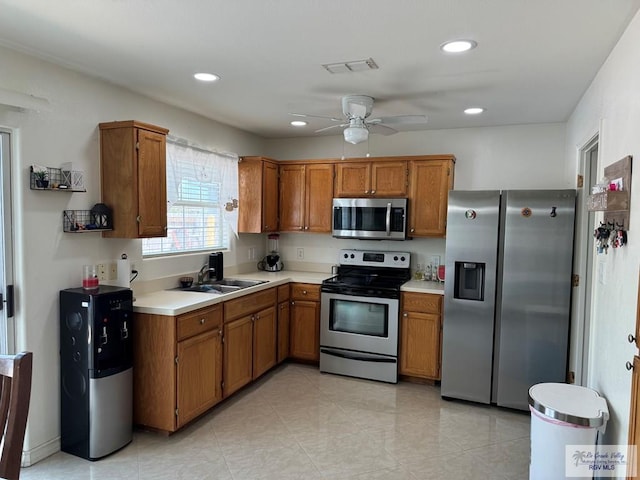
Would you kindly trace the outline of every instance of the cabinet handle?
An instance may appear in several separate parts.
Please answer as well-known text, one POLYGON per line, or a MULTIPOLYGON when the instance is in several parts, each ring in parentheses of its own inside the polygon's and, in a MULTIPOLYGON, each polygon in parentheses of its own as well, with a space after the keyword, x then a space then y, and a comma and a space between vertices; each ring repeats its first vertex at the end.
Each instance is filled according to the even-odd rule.
POLYGON ((301 226, 300 225, 299 230, 303 230, 303 226, 301 226))
POLYGON ((139 214, 136 218, 136 222, 139 223, 141 223, 142 219, 140 215, 139 214))
POLYGON ((634 367, 632 363, 628 361, 627 361, 625 366, 628 371, 631 371, 634 367))
POLYGON ((634 336, 632 335, 634 334, 629 334, 628 337, 628 342, 631 343, 635 343, 636 340, 634 336))
POLYGON ((367 194, 369 193, 369 190, 365 190, 364 193, 367 194))
POLYGON ((412 227, 410 230, 411 233, 414 233, 415 231, 414 227, 413 229, 412 227))
POLYGON ((218 332, 219 336, 223 337, 222 336, 223 334, 223 330, 220 328, 218 332))
POLYGON ((260 318, 259 314, 258 316, 257 314, 255 317, 255 320, 259 320, 260 318))
POLYGON ((305 295, 307 295, 307 291, 305 290, 304 290, 301 292, 305 295))
POLYGON ((205 321, 205 318, 201 318, 200 320, 200 324, 203 325, 204 325, 205 321))
POLYGON ((408 317, 408 313, 406 312, 404 312, 403 315, 403 317, 408 317))
POLYGON ((291 305, 295 305, 295 301, 291 301, 291 305))
POLYGON ((252 315, 251 317, 251 321, 254 322, 255 322, 255 315, 252 315))
POLYGON ((307 229, 310 227, 306 226, 304 228, 305 230, 309 230, 307 229))
POLYGON ((375 190, 371 190, 371 194, 375 194, 377 192, 375 190))

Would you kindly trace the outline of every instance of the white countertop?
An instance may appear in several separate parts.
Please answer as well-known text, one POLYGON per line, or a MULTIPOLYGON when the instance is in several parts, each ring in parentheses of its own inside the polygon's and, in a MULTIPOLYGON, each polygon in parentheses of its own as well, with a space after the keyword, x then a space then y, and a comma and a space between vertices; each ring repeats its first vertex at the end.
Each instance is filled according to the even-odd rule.
MULTIPOLYGON (((321 284, 323 280, 330 278, 332 274, 326 273, 294 271, 266 272, 261 271, 248 274, 242 274, 232 275, 234 279, 255 280, 265 280, 266 283, 247 288, 235 292, 220 295, 197 292, 192 292, 177 290, 161 290, 136 296, 133 308, 134 312, 168 316, 175 316, 249 294, 290 282, 302 283, 321 284)), ((401 287, 401 291, 444 295, 444 284, 436 282, 416 281, 411 280, 401 287)))
POLYGON ((428 293, 433 294, 444 295, 444 283, 438 282, 427 281, 411 280, 402 285, 401 291, 421 293, 428 293))
POLYGON ((321 284, 323 280, 332 276, 330 273, 287 271, 274 272, 260 272, 232 275, 234 279, 255 280, 264 280, 268 282, 234 292, 220 295, 197 292, 188 292, 177 290, 161 290, 136 296, 133 307, 134 312, 160 315, 175 316, 249 294, 290 282, 321 284))

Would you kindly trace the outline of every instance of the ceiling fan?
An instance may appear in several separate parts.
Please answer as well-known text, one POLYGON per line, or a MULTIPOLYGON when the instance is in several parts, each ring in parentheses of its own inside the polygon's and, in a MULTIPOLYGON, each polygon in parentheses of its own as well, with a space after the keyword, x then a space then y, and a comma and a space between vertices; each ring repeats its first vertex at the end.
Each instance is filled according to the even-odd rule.
POLYGON ((428 123, 426 115, 406 115, 383 117, 369 119, 375 98, 364 95, 347 95, 342 97, 342 109, 345 119, 330 117, 326 117, 314 115, 292 113, 291 115, 302 117, 308 117, 325 118, 342 123, 319 129, 315 132, 321 132, 333 129, 346 127, 343 132, 345 141, 353 144, 357 144, 367 140, 369 133, 373 133, 385 135, 389 135, 399 132, 391 126, 406 125, 420 125, 428 123))

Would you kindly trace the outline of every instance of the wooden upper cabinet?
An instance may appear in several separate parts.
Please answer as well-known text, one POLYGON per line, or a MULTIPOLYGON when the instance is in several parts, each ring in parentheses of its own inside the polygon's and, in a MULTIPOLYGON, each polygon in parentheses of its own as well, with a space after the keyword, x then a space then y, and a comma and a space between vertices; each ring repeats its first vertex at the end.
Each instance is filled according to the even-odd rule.
POLYGON ((316 163, 287 165, 281 162, 280 167, 280 231, 325 233, 331 231, 331 224, 333 189, 333 164, 316 163))
POLYGON ((300 231, 304 230, 305 191, 305 165, 287 165, 281 164, 280 167, 280 231, 300 231))
POLYGON ((278 166, 276 162, 262 157, 243 157, 239 163, 238 169, 239 189, 238 230, 242 233, 253 233, 274 232, 278 230, 278 166))
POLYGON ((344 162, 336 165, 336 174, 335 189, 336 197, 357 197, 369 195, 371 190, 371 163, 354 163, 344 162))
POLYGON ((408 237, 444 237, 446 232, 446 222, 448 193, 453 187, 455 158, 451 156, 445 156, 428 160, 413 160, 409 162, 409 210, 408 237))
POLYGON ((336 172, 335 191, 336 197, 366 197, 370 196, 393 197, 404 197, 407 193, 407 161, 397 160, 399 161, 382 161, 348 162, 336 164, 336 172))
POLYGON ((162 237, 167 235, 166 161, 166 141, 167 129, 136 121, 120 121, 100 124, 100 147, 102 202, 111 208, 113 216, 113 230, 102 232, 103 237, 131 238, 162 237))

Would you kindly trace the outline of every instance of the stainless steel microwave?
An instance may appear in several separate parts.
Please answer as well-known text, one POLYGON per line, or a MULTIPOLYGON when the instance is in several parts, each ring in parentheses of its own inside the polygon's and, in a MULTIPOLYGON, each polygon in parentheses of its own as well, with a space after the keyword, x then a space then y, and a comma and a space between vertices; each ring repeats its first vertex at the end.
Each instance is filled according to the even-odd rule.
POLYGON ((404 240, 406 236, 407 206, 407 199, 365 198, 333 198, 332 233, 335 238, 352 238, 376 240, 404 240))

